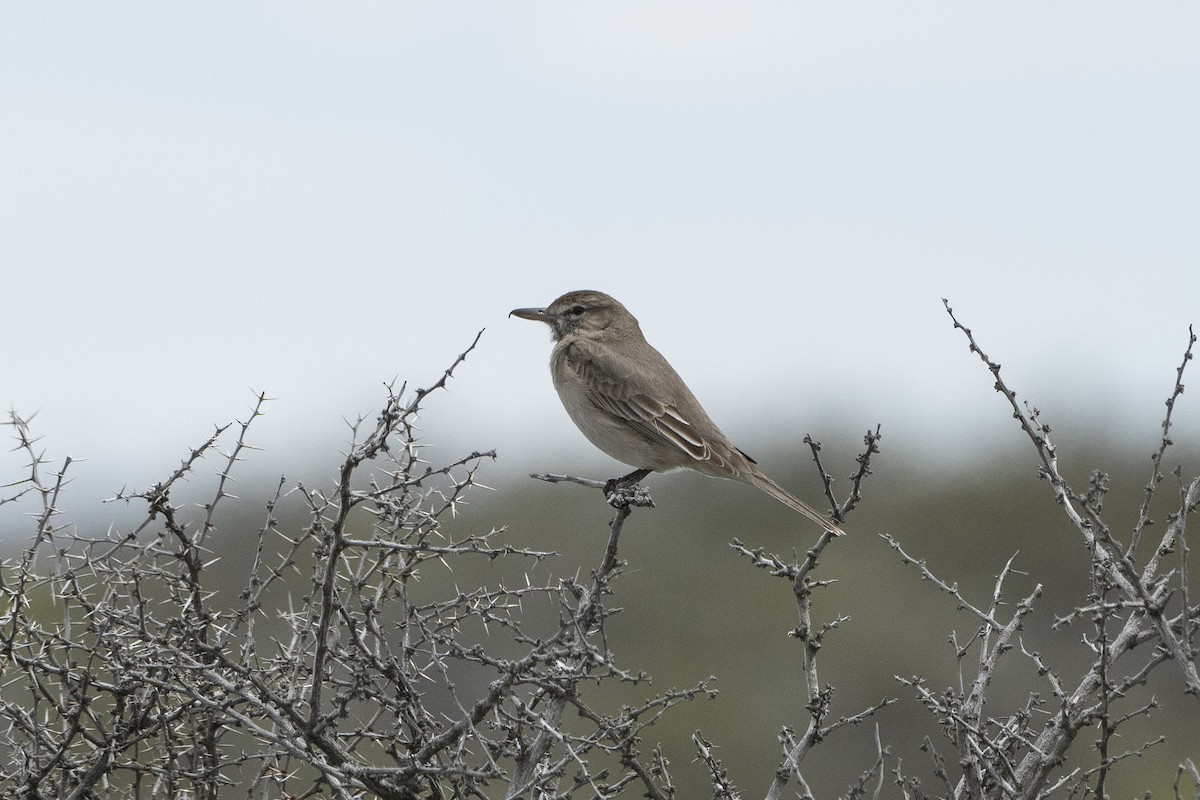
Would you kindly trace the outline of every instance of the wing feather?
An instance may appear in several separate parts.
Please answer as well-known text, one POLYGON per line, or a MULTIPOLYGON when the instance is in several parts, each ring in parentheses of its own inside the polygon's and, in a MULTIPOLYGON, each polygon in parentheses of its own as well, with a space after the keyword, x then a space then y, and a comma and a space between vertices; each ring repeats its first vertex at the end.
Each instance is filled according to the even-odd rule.
POLYGON ((842 535, 843 531, 830 519, 788 492, 763 473, 751 458, 736 448, 715 425, 675 371, 657 351, 643 340, 632 345, 632 350, 616 357, 611 349, 581 338, 566 344, 561 353, 588 402, 600 413, 609 415, 648 439, 667 445, 681 456, 675 466, 688 466, 703 473, 748 482, 812 520, 834 535, 842 535))
POLYGON ((640 367, 633 368, 634 359, 614 357, 609 350, 581 340, 573 343, 567 354, 567 364, 587 387, 588 398, 596 408, 618 417, 647 437, 669 445, 696 462, 708 462, 709 469, 732 478, 740 477, 740 472, 731 467, 732 458, 720 451, 732 449, 679 376, 658 351, 647 345, 636 361, 640 367))

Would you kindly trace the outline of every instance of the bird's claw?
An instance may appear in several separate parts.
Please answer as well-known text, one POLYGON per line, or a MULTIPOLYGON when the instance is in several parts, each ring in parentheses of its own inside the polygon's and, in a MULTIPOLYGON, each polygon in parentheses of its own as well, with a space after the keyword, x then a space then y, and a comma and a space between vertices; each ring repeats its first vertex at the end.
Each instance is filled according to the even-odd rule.
POLYGON ((634 482, 626 481, 622 479, 612 479, 606 482, 603 490, 608 504, 615 508, 626 508, 632 506, 636 507, 653 508, 655 505, 648 489, 634 482))

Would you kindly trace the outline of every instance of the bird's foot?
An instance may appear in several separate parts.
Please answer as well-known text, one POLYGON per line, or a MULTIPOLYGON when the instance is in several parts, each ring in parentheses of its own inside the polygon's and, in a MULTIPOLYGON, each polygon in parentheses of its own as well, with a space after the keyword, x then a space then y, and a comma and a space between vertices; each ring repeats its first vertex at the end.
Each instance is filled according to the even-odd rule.
POLYGON ((611 479, 606 482, 603 488, 606 500, 613 508, 619 508, 632 506, 650 508, 654 508, 654 502, 648 489, 639 485, 641 480, 649 474, 652 470, 640 469, 620 478, 611 479))
POLYGON ((607 503, 615 508, 630 507, 630 506, 652 508, 656 506, 647 488, 634 484, 623 483, 616 479, 607 481, 604 491, 607 503))

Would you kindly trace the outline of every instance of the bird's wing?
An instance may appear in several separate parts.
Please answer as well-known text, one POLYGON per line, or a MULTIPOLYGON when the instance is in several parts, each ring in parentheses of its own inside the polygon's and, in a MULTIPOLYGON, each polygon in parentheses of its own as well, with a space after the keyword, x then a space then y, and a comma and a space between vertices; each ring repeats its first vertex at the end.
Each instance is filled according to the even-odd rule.
POLYGON ((584 340, 570 344, 565 353, 568 367, 585 390, 586 396, 599 412, 612 415, 650 439, 675 447, 695 461, 686 465, 705 474, 747 482, 809 518, 836 536, 844 533, 834 522, 784 489, 762 472, 751 458, 735 447, 714 424, 675 371, 658 352, 647 344, 619 357, 610 350, 584 340))
POLYGON ((617 357, 608 349, 586 342, 577 342, 568 350, 567 363, 587 389, 587 395, 596 408, 619 418, 646 436, 677 448, 697 462, 703 462, 706 468, 695 467, 704 471, 736 479, 741 478, 742 470, 737 469, 737 451, 714 424, 670 364, 653 348, 646 345, 631 357, 617 357))

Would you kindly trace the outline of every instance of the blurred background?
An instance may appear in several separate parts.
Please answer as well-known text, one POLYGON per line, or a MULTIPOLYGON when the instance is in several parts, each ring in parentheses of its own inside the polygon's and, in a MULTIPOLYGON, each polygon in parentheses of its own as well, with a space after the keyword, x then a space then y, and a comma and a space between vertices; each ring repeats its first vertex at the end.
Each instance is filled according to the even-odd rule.
MULTIPOLYGON (((937 687, 957 680, 947 632, 974 628, 873 535, 888 530, 984 602, 1003 563, 1019 550, 1013 596, 1048 586, 1028 635, 1041 637, 1087 586, 1086 559, 1035 473, 1035 455, 940 304, 946 296, 1021 396, 1039 406, 1059 437, 1066 474, 1080 487, 1095 467, 1113 472, 1111 517, 1119 536, 1132 525, 1169 392, 1200 303, 1200 9, 1098 3, 986 6, 753 3, 446 4, 7 4, 0 8, 0 403, 33 420, 50 460, 78 459, 64 511, 82 526, 105 526, 125 512, 99 500, 161 479, 217 425, 246 415, 256 391, 273 398, 240 477, 248 520, 276 480, 328 483, 354 417, 375 413, 391 380, 428 384, 485 328, 480 344, 423 418, 432 460, 495 447, 499 456, 462 525, 508 525, 514 541, 556 545, 566 574, 597 560, 608 509, 579 487, 533 483, 525 474, 542 469, 608 477, 626 470, 598 454, 572 427, 549 384, 547 331, 505 314, 586 287, 621 298, 730 436, 809 501, 820 496, 802 436, 821 439, 830 470, 848 476, 865 430, 883 424, 882 454, 849 538, 827 551, 825 614, 853 616, 826 651, 842 714, 889 693, 909 709, 881 714, 882 740, 911 742, 922 713, 891 676, 921 672, 937 687), (898 628, 895 609, 918 609, 928 628, 898 628)), ((660 508, 630 521, 624 653, 668 687, 718 674, 722 698, 669 717, 662 734, 678 772, 698 776, 686 738, 697 727, 723 746, 736 783, 753 796, 764 791, 776 762, 778 725, 803 725, 793 604, 785 586, 741 562, 726 545, 734 537, 787 554, 816 533, 747 487, 673 474, 649 480, 660 508)), ((1198 755, 1193 714, 1146 726, 1181 733, 1139 761, 1113 796, 1167 791, 1182 755, 1198 755)), ((814 788, 838 792, 869 762, 871 738, 857 731, 820 765, 814 788)), ((1183 397, 1166 466, 1197 473, 1200 413, 1183 397)), ((21 545, 29 524, 12 512, 0 517, 6 551, 21 545)), ((21 453, 3 453, 1 484, 23 476, 21 453)), ((1182 703, 1168 664, 1160 701, 1182 703)), ((1013 660, 1018 687, 1033 670, 1013 660)))

